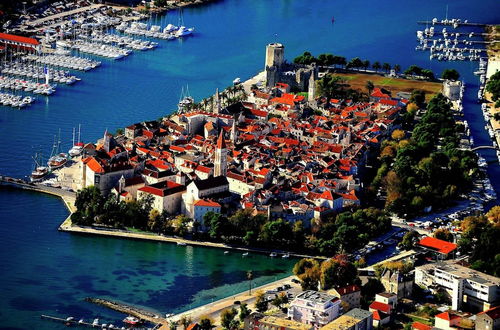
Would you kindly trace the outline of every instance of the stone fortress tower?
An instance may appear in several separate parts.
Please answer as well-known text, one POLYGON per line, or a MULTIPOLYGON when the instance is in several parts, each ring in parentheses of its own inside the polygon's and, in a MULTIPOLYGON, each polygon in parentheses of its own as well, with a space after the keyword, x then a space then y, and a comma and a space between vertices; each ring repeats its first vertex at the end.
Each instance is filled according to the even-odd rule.
POLYGON ((309 65, 300 65, 286 62, 284 55, 285 48, 283 44, 279 43, 271 43, 266 46, 265 68, 266 76, 266 87, 274 87, 279 82, 289 84, 292 90, 305 91, 309 88, 309 82, 315 80, 318 75, 318 70, 315 64, 309 65), (310 79, 312 75, 314 79, 310 79))
POLYGON ((278 43, 271 43, 266 46, 266 53, 265 68, 274 66, 278 68, 280 68, 284 62, 284 47, 282 44, 278 43))

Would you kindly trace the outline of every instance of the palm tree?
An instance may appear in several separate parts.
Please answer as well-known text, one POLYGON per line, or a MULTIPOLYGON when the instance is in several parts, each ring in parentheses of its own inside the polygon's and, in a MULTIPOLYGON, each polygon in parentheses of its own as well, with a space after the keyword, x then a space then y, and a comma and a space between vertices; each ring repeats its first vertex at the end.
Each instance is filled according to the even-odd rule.
POLYGON ((372 64, 372 68, 377 72, 381 69, 381 65, 380 62, 377 61, 372 64))
POLYGON ((363 63, 364 70, 366 71, 370 65, 370 62, 368 60, 364 60, 363 63))
POLYGON ((382 67, 386 72, 387 74, 391 69, 391 65, 388 63, 384 63, 382 67))
POLYGON ((247 274, 247 279, 249 282, 249 295, 251 295, 251 289, 253 277, 253 273, 252 270, 248 270, 246 276, 247 274))
POLYGON ((401 68, 399 64, 395 64, 393 68, 396 74, 398 74, 401 70, 401 68))

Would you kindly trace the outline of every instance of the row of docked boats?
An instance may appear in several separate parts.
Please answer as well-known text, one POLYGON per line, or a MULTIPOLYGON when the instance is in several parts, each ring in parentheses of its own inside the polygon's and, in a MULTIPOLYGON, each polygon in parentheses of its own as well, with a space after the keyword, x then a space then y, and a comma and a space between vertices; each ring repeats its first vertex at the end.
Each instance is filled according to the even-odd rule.
POLYGON ((114 34, 108 33, 102 33, 95 31, 88 38, 80 37, 91 41, 123 47, 135 50, 144 51, 153 49, 157 47, 158 43, 153 41, 137 39, 127 36, 122 36, 114 34))
POLYGON ((116 30, 127 34, 143 36, 162 39, 167 40, 171 40, 188 36, 192 35, 194 31, 194 27, 188 28, 182 25, 177 26, 170 24, 163 28, 158 25, 154 25, 148 28, 148 24, 139 22, 133 22, 129 25, 127 22, 123 22, 118 26, 117 25, 116 30))
POLYGON ((77 40, 72 44, 72 48, 80 51, 80 52, 108 58, 112 59, 117 60, 129 55, 131 52, 130 50, 117 47, 110 45, 99 43, 93 43, 81 40, 77 40))
POLYGON ((88 71, 97 67, 101 65, 101 62, 93 60, 75 56, 61 55, 49 55, 43 56, 31 54, 30 55, 26 55, 23 59, 34 62, 58 67, 62 67, 70 69, 84 71, 88 71))
POLYGON ((16 62, 5 64, 1 71, 2 74, 6 74, 19 76, 28 78, 39 79, 45 79, 48 75, 49 81, 53 81, 58 83, 62 83, 70 85, 81 79, 71 74, 67 71, 44 67, 37 65, 26 63, 16 62))
POLYGON ((9 106, 17 108, 22 108, 31 105, 34 101, 35 99, 29 96, 21 97, 23 96, 7 93, 0 93, 0 104, 5 106, 9 106))
POLYGON ((31 92, 36 94, 47 95, 47 96, 53 94, 55 91, 55 86, 45 83, 41 83, 12 78, 7 76, 0 76, 0 89, 8 89, 20 91, 23 90, 27 92, 31 92))
POLYGON ((67 152, 69 153, 60 152, 60 147, 61 143, 60 138, 60 133, 58 138, 54 137, 54 142, 50 158, 48 160, 45 165, 43 161, 43 157, 41 152, 36 154, 33 158, 35 166, 30 176, 30 180, 33 182, 41 181, 45 177, 53 171, 62 167, 69 161, 70 157, 77 157, 81 155, 83 151, 84 144, 80 141, 80 125, 78 131, 78 137, 75 141, 76 136, 76 132, 73 128, 73 139, 72 148, 67 152))

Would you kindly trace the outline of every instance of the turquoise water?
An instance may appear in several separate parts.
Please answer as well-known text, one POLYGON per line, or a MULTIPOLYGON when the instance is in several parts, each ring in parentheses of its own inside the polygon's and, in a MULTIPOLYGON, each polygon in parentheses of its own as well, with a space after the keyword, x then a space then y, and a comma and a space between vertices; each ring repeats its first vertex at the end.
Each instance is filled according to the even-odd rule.
MULTIPOLYGON (((77 73, 83 80, 72 86, 61 86, 53 97, 39 99, 34 106, 22 111, 0 107, 0 173, 20 177, 27 175, 31 168, 31 155, 40 148, 49 153, 53 137, 59 129, 67 150, 70 145, 72 128, 82 123, 82 136, 85 141, 95 141, 107 129, 112 131, 138 121, 157 118, 168 113, 176 106, 182 86, 188 84, 192 95, 198 100, 230 84, 235 77, 248 78, 263 69, 265 44, 278 40, 286 45, 286 58, 291 59, 306 50, 316 53, 329 52, 351 58, 357 56, 375 61, 399 64, 404 68, 412 64, 429 68, 439 73, 445 68, 457 68, 468 84, 465 103, 466 118, 471 125, 476 145, 488 144, 489 137, 484 130, 484 122, 475 98, 479 79, 472 74, 478 63, 447 63, 428 60, 428 54, 415 51, 416 20, 444 17, 447 3, 450 16, 486 23, 500 22, 500 3, 495 0, 472 2, 466 0, 424 2, 420 1, 381 2, 375 3, 371 1, 225 0, 210 5, 183 10, 185 25, 196 26, 196 36, 183 41, 160 41, 160 47, 155 51, 135 53, 122 61, 103 60, 102 67, 87 73, 77 73), (335 24, 330 23, 335 15, 335 24)), ((262 283, 290 273, 292 261, 272 260, 262 256, 246 260, 237 255, 226 256, 219 250, 183 247, 173 245, 81 236, 57 232, 56 227, 68 214, 59 199, 26 192, 0 189, 0 265, 1 275, 0 328, 55 328, 54 324, 38 320, 41 313, 90 317, 100 314, 107 320, 118 320, 120 316, 81 301, 85 296, 102 296, 146 306, 165 312, 179 311, 245 289, 245 271, 252 267, 262 283)), ((500 187, 500 167, 493 163, 488 171, 498 192, 500 187)), ((177 13, 172 12, 165 18, 157 19, 177 23, 177 13)), ((493 151, 483 151, 486 159, 493 162, 495 158, 493 151)))

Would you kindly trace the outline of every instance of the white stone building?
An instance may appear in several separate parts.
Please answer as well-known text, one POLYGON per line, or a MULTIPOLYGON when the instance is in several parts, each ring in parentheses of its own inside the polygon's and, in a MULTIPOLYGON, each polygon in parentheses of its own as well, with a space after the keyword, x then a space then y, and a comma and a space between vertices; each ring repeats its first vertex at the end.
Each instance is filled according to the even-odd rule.
POLYGON ((292 301, 288 310, 288 317, 296 321, 313 326, 317 329, 327 324, 338 317, 341 302, 339 298, 325 293, 310 290, 301 293, 292 301))

